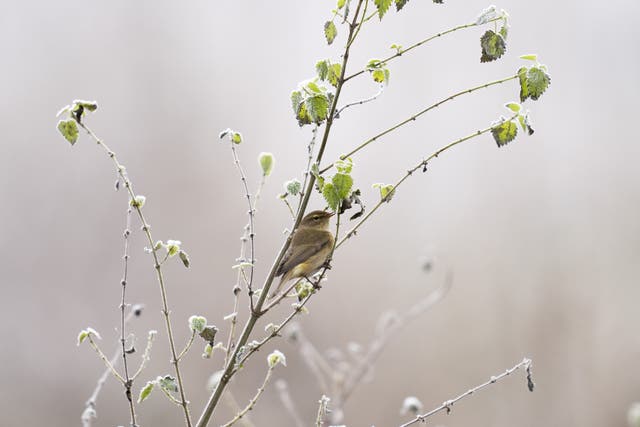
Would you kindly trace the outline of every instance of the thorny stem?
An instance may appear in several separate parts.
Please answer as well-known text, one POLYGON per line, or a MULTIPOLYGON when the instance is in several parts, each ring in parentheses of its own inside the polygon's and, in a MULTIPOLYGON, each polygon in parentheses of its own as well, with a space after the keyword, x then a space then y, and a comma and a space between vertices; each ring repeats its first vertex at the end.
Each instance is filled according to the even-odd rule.
MULTIPOLYGON (((370 138, 349 152, 340 156, 340 159, 343 160, 353 155, 375 141, 382 137, 415 120, 419 117, 445 103, 465 94, 469 94, 478 90, 500 84, 518 78, 518 74, 497 80, 477 86, 460 91, 435 103, 397 124, 385 130, 370 138)), ((333 163, 320 170, 321 174, 327 171, 333 167, 335 163, 333 163)))
MULTIPOLYGON (((479 26, 484 24, 479 24, 474 22, 454 27, 450 29, 436 34, 420 41, 410 46, 405 49, 401 49, 394 54, 386 58, 379 61, 377 61, 381 64, 386 63, 410 51, 435 39, 450 33, 460 30, 473 27, 479 26)), ((364 73, 367 69, 365 68, 345 77, 345 82, 351 79, 364 73)), ((485 22, 488 23, 493 22, 505 19, 502 17, 497 17, 485 22)))
MULTIPOLYGON (((315 181, 315 177, 310 175, 302 202, 299 207, 291 234, 286 239, 271 267, 260 296, 246 323, 236 346, 223 371, 220 381, 211 395, 197 423, 197 427, 206 427, 218 403, 223 392, 235 371, 235 363, 240 351, 246 344, 258 320, 263 314, 262 309, 274 279, 276 271, 283 257, 291 242, 293 233, 301 221, 307 206, 315 181)), ((326 147, 338 102, 340 93, 344 83, 344 76, 349 56, 349 44, 344 50, 341 72, 336 91, 327 120, 320 148, 316 157, 316 163, 320 163, 326 147)), ((349 29, 348 41, 353 37, 361 5, 364 0, 359 0, 349 29)))
POLYGON ((269 366, 267 373, 262 384, 258 389, 256 395, 251 399, 246 407, 241 411, 230 421, 221 427, 230 427, 238 421, 249 412, 253 408, 264 391, 272 375, 275 365, 273 366, 269 366))
MULTIPOLYGON (((185 393, 178 361, 170 318, 166 288, 157 250, 150 231, 150 227, 145 218, 140 205, 135 204, 134 207, 142 224, 142 229, 147 239, 153 258, 162 301, 162 312, 165 320, 165 324, 172 358, 171 362, 174 366, 174 370, 176 375, 181 399, 180 406, 182 406, 187 427, 191 427, 192 424, 185 393)), ((110 150, 106 144, 94 134, 92 130, 80 121, 76 121, 98 145, 104 149, 113 162, 119 175, 128 191, 131 200, 136 200, 136 195, 133 190, 132 184, 128 177, 124 167, 119 162, 114 152, 110 150)))
POLYGON ((424 414, 416 416, 413 420, 403 424, 399 427, 407 427, 420 422, 425 422, 426 418, 430 417, 436 413, 445 410, 448 414, 451 410, 453 405, 462 399, 469 396, 486 387, 497 382, 521 368, 525 368, 527 375, 528 387, 531 392, 534 386, 531 374, 531 369, 532 361, 525 357, 521 362, 497 376, 493 376, 487 381, 469 390, 450 400, 445 401, 442 405, 424 414))
POLYGON ((126 304, 125 296, 128 277, 129 241, 131 222, 131 215, 132 211, 131 204, 131 200, 129 200, 129 206, 127 210, 126 221, 126 227, 123 235, 124 241, 123 270, 123 277, 121 281, 122 288, 120 309, 121 311, 121 335, 120 340, 121 344, 125 383, 124 384, 126 397, 128 401, 130 410, 130 423, 132 427, 137 426, 134 402, 132 398, 131 390, 133 382, 129 375, 127 358, 126 341, 126 318, 125 314, 126 304))
MULTIPOLYGON (((428 162, 437 157, 443 152, 461 143, 481 135, 490 131, 500 124, 514 119, 518 116, 516 114, 511 117, 499 123, 473 133, 450 143, 440 148, 434 152, 428 157, 406 172, 406 173, 400 180, 395 183, 389 193, 389 194, 393 194, 400 185, 416 171, 421 168, 426 168, 428 162)), ((348 231, 338 243, 336 247, 339 247, 348 239, 355 234, 358 229, 385 203, 390 199, 387 197, 379 201, 357 224, 348 231)))

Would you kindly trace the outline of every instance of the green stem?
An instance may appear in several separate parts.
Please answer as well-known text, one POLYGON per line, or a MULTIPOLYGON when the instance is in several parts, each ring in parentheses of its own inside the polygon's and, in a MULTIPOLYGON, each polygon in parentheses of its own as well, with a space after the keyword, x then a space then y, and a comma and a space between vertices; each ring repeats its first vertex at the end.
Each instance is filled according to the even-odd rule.
MULTIPOLYGON (((447 102, 455 99, 463 95, 472 93, 478 90, 500 84, 512 80, 517 79, 519 75, 514 75, 460 91, 435 103, 397 124, 385 130, 370 138, 346 154, 340 156, 340 159, 343 160, 353 155, 375 141, 382 137, 415 120, 419 117, 447 102)), ((332 168, 335 164, 335 162, 320 170, 321 174, 332 168)))

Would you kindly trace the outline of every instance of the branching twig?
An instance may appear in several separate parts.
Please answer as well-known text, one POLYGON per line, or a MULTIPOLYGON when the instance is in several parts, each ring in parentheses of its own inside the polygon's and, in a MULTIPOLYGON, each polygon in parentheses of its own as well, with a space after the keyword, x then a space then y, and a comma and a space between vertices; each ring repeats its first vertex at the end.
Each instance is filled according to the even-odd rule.
POLYGON ((123 384, 125 383, 125 379, 119 374, 112 363, 101 350, 93 339, 93 334, 88 334, 87 338, 91 346, 98 355, 105 365, 111 374, 119 381, 123 384))
POLYGON ((276 365, 270 365, 268 369, 262 385, 258 388, 257 392, 254 396, 249 402, 247 406, 241 411, 230 421, 224 424, 222 427, 229 427, 234 424, 249 412, 253 408, 264 391, 272 375, 272 373, 276 365))
MULTIPOLYGON (((437 102, 422 110, 408 118, 370 138, 349 152, 340 156, 340 159, 343 160, 353 155, 378 139, 417 119, 417 118, 447 102, 455 99, 460 96, 474 92, 478 90, 496 85, 512 80, 517 79, 518 75, 515 75, 500 79, 477 86, 460 91, 437 102)), ((332 168, 335 164, 335 162, 320 170, 321 174, 332 168)))
POLYGON ((180 353, 177 357, 177 360, 180 361, 185 354, 189 351, 193 343, 196 334, 196 330, 192 330, 192 333, 185 347, 180 353))
MULTIPOLYGON (((421 168, 426 168, 428 162, 437 157, 443 152, 461 143, 488 132, 495 128, 498 124, 493 124, 493 125, 484 129, 476 131, 476 132, 454 141, 442 147, 423 160, 414 167, 408 170, 402 178, 394 184, 388 194, 393 194, 400 185, 416 171, 421 168)), ((348 239, 355 234, 358 229, 385 203, 389 200, 385 198, 382 198, 357 224, 348 231, 338 243, 336 247, 339 247, 348 239)), ((518 116, 516 114, 500 123, 503 123, 514 119, 518 116)))
MULTIPOLYGON (((401 49, 394 54, 386 58, 379 61, 380 64, 386 63, 410 51, 435 39, 450 33, 460 30, 473 27, 479 26, 484 24, 479 24, 475 22, 474 23, 464 24, 436 34, 420 41, 410 46, 405 49, 401 49)), ((368 70, 366 68, 345 77, 345 82, 357 76, 362 74, 368 70)), ((503 17, 497 17, 485 22, 488 23, 493 22, 504 19, 503 17)))
MULTIPOLYGON (((355 102, 350 103, 345 105, 336 111, 335 115, 336 119, 339 118, 341 113, 348 108, 358 105, 362 105, 366 103, 370 102, 378 98, 384 91, 385 86, 384 84, 380 84, 379 86, 379 90, 375 94, 368 98, 363 99, 355 102)), ((345 156, 344 158, 348 157, 349 156, 345 156)))
MULTIPOLYGON (((83 427, 91 427, 91 420, 96 417, 96 410, 95 410, 97 399, 105 383, 112 371, 112 370, 120 359, 121 354, 121 350, 119 347, 109 361, 111 366, 107 365, 105 370, 98 380, 92 393, 86 403, 81 418, 83 427)), ((131 310, 125 317, 125 325, 135 316, 139 316, 143 307, 136 305, 131 310)), ((135 375, 131 380, 135 379, 135 375)))
MULTIPOLYGON (((174 366, 174 369, 178 383, 182 406, 187 427, 191 427, 191 419, 185 394, 184 387, 178 361, 170 318, 170 314, 168 303, 167 292, 156 246, 150 231, 150 227, 145 218, 140 204, 136 202, 133 206, 137 213, 142 225, 142 229, 147 239, 153 258, 162 301, 162 312, 165 320, 165 324, 172 358, 171 362, 174 366)), ((123 182, 132 201, 137 201, 137 198, 126 172, 124 166, 120 164, 114 152, 100 139, 96 136, 90 128, 80 121, 76 120, 79 126, 83 128, 87 133, 98 145, 102 147, 114 163, 116 170, 123 182)))
MULTIPOLYGON (((305 212, 315 181, 315 177, 310 175, 304 194, 303 199, 299 207, 291 233, 285 241, 271 267, 263 286, 261 294, 244 327, 235 349, 226 364, 219 382, 210 397, 197 423, 197 427, 203 427, 207 426, 221 396, 235 370, 235 364, 241 349, 247 342, 258 320, 262 315, 261 311, 273 282, 278 268, 291 242, 293 234, 300 223, 305 212)), ((336 90, 326 121, 324 133, 316 159, 316 164, 321 162, 331 130, 337 105, 344 82, 344 77, 349 55, 349 44, 347 44, 343 56, 341 71, 336 90)), ((364 0, 358 0, 354 18, 349 27, 348 41, 352 39, 361 7, 364 0)))
POLYGON ((430 417, 436 413, 445 410, 449 414, 453 405, 462 399, 469 396, 486 387, 499 381, 520 368, 526 368, 528 387, 531 392, 534 386, 531 374, 531 368, 532 362, 529 358, 524 358, 523 361, 499 375, 493 376, 486 382, 466 391, 453 399, 445 401, 442 405, 424 414, 416 416, 413 420, 403 424, 399 427, 407 427, 420 422, 425 422, 426 418, 430 417))

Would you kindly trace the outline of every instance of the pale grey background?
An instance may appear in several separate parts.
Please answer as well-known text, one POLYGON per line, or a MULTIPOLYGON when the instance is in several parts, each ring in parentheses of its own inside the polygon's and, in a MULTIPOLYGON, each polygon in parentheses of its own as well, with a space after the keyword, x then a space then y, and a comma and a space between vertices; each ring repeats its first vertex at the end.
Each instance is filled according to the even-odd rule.
MULTIPOLYGON (((331 159, 380 130, 455 91, 511 74, 520 66, 519 54, 537 52, 552 74, 551 89, 536 103, 529 103, 537 133, 499 149, 487 135, 434 160, 428 174, 417 174, 356 238, 337 253, 328 283, 310 305, 311 316, 301 319, 308 336, 322 349, 354 342, 368 343, 380 313, 390 308, 402 309, 440 283, 447 268, 455 272, 454 288, 443 302, 403 331, 381 357, 373 381, 360 387, 346 407, 348 426, 398 425, 401 399, 412 393, 430 408, 527 356, 534 358, 538 389, 530 395, 521 377, 512 378, 456 406, 452 414, 433 421, 450 426, 624 425, 628 405, 640 398, 638 312, 638 262, 640 255, 637 122, 639 14, 638 2, 554 1, 501 3, 512 16, 508 52, 500 62, 479 64, 479 28, 452 34, 391 63, 391 85, 377 102, 347 111, 338 122, 326 158, 331 159), (437 259, 434 274, 426 281, 419 267, 424 256, 437 259)), ((171 264, 166 271, 178 343, 187 339, 186 318, 198 312, 220 326, 231 309, 232 269, 247 208, 227 145, 218 143, 217 133, 228 126, 242 131, 246 141, 239 149, 252 184, 258 181, 257 153, 272 150, 278 162, 265 190, 257 222, 258 279, 262 279, 289 223, 286 209, 276 198, 284 181, 301 173, 309 130, 299 128, 292 117, 288 95, 299 81, 312 77, 315 60, 337 56, 345 37, 342 32, 332 48, 325 45, 321 27, 334 3, 320 0, 275 2, 151 1, 71 2, 19 1, 4 6, 0 19, 1 111, 3 130, 0 158, 2 288, 0 411, 3 425, 75 425, 103 365, 88 348, 74 346, 77 331, 89 325, 102 332, 105 351, 112 353, 117 331, 125 194, 112 191, 116 175, 107 157, 84 136, 73 149, 55 132, 55 111, 75 98, 97 99, 101 108, 86 121, 112 146, 128 169, 138 191, 148 196, 146 210, 156 239, 180 238, 193 259, 192 270, 171 264)), ((502 104, 517 98, 517 85, 512 82, 460 99, 406 127, 357 156, 354 174, 369 207, 377 200, 371 183, 395 181, 409 165, 448 141, 481 128, 503 113, 502 104)), ((477 0, 442 4, 413 0, 401 14, 390 13, 381 26, 373 20, 353 48, 352 71, 374 57, 387 56, 390 43, 408 44, 451 26, 471 21, 488 3, 477 0)), ((130 301, 147 303, 146 315, 133 328, 140 338, 151 328, 161 331, 145 380, 170 371, 157 289, 149 257, 142 252, 143 237, 138 231, 133 238, 130 301)), ((287 379, 302 413, 311 425, 320 395, 291 344, 277 342, 290 364, 276 375, 287 379)), ((198 348, 188 356, 185 377, 195 416, 205 400, 204 384, 221 360, 201 360, 198 348)), ((110 380, 98 404, 98 426, 128 424, 123 391, 110 380)), ((181 413, 156 394, 139 409, 141 425, 181 425, 181 413)), ((257 425, 288 425, 289 421, 271 389, 251 415, 257 425)), ((264 372, 263 352, 232 387, 242 403, 254 392, 264 372)), ((374 93, 376 86, 364 77, 344 92, 344 102, 374 93)), ((220 425, 230 414, 225 407, 212 425, 220 425)), ((323 207, 317 196, 311 206, 323 207)))

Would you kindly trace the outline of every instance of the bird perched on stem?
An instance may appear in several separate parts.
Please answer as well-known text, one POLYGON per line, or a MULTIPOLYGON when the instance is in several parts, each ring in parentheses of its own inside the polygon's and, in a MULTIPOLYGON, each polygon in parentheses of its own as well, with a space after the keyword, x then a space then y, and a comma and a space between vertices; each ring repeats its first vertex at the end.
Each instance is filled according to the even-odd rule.
POLYGON ((308 278, 326 264, 333 248, 334 242, 334 236, 329 230, 329 220, 335 214, 328 212, 316 210, 306 215, 293 235, 292 241, 276 272, 276 277, 282 275, 281 279, 275 290, 270 296, 270 299, 277 295, 285 283, 293 279, 308 278))

